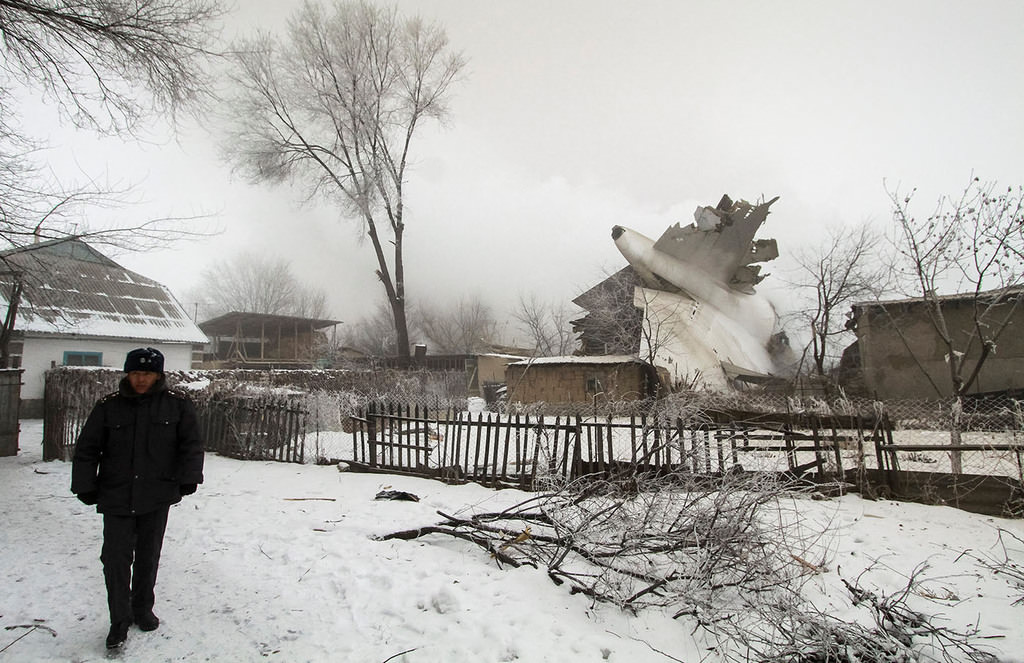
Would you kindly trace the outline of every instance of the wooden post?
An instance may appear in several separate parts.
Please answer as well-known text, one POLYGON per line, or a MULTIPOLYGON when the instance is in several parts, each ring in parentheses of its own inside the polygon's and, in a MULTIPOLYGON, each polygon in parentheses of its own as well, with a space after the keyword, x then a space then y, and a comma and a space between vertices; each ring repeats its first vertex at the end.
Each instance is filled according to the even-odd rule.
POLYGON ((378 467, 377 454, 377 439, 378 433, 377 429, 376 404, 372 401, 368 406, 366 418, 367 422, 367 434, 369 446, 369 455, 368 464, 374 467, 378 467))
MULTIPOLYGON (((544 419, 542 413, 539 418, 535 433, 532 460, 528 477, 528 482, 523 482, 522 487, 532 490, 536 489, 536 477, 538 469, 539 457, 542 438, 544 430, 544 419)), ((526 474, 521 472, 521 480, 526 479, 526 474)), ((529 439, 529 435, 527 435, 527 442, 529 439)), ((527 415, 527 422, 530 420, 527 415)))

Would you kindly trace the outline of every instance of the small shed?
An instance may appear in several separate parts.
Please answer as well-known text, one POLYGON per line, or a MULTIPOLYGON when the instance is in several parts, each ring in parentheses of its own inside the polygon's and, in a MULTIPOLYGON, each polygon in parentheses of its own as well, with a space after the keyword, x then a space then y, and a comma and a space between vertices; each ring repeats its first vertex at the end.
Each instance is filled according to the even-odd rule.
POLYGON ((341 323, 335 320, 244 312, 230 312, 199 324, 199 328, 210 337, 211 341, 204 355, 203 366, 209 368, 319 368, 318 362, 329 355, 326 346, 329 339, 325 330, 341 323))
POLYGON ((603 356, 562 356, 537 358, 510 363, 506 369, 508 401, 515 402, 585 403, 599 399, 603 401, 633 401, 656 397, 660 392, 660 382, 656 368, 632 355, 607 355, 603 356))

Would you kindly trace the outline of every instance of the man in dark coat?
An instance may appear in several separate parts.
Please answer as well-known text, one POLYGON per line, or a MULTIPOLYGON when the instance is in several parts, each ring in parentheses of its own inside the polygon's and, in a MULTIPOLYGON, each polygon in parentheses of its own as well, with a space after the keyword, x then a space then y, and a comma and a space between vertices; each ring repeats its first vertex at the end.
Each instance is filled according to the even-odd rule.
POLYGON ((78 436, 73 459, 71 491, 86 505, 95 505, 103 517, 103 545, 101 553, 111 625, 106 641, 107 648, 119 648, 126 641, 128 629, 133 621, 144 631, 157 629, 160 620, 153 614, 155 582, 169 507, 195 491, 203 479, 204 452, 194 406, 186 394, 167 388, 163 371, 163 355, 154 348, 139 348, 128 353, 124 367, 126 373, 117 391, 98 401, 78 436))

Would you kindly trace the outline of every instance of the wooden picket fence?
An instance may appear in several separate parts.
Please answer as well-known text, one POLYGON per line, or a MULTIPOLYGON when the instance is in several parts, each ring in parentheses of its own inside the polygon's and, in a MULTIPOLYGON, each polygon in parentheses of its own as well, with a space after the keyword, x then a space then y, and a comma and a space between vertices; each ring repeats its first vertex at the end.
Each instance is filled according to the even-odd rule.
MULTIPOLYGON (((342 408, 343 431, 352 435, 350 442, 333 428, 322 429, 321 412, 299 393, 227 388, 209 388, 193 395, 208 450, 236 458, 295 462, 349 462, 357 469, 431 477, 451 482, 478 482, 488 486, 545 489, 549 481, 646 473, 681 473, 710 477, 741 471, 773 472, 811 483, 838 482, 867 494, 911 501, 947 504, 971 511, 1017 517, 1024 515, 1024 477, 1019 417, 999 424, 979 441, 952 446, 947 443, 918 444, 921 429, 904 425, 894 432, 886 407, 873 408, 876 414, 853 415, 745 411, 704 408, 686 419, 650 413, 618 417, 576 414, 542 415, 479 413, 375 402, 354 410, 342 408), (904 466, 918 452, 940 457, 954 450, 981 455, 994 462, 1016 464, 1008 474, 1001 467, 975 474, 912 470, 904 466), (321 446, 321 435, 338 441, 321 446), (315 438, 315 449, 306 449, 309 438, 315 438)), ((115 388, 120 372, 57 370, 47 373, 43 458, 70 460, 77 435, 96 399, 115 388)))
POLYGON ((751 453, 774 454, 784 458, 785 465, 777 471, 818 481, 846 479, 841 450, 856 449, 861 453, 886 441, 887 429, 879 422, 859 418, 786 416, 784 420, 768 420, 762 415, 744 420, 733 417, 704 417, 688 420, 635 414, 626 418, 585 418, 579 414, 555 417, 455 412, 428 414, 425 408, 373 403, 353 417, 355 426, 351 461, 356 468, 435 477, 454 482, 473 481, 488 485, 533 489, 545 478, 559 477, 570 480, 593 475, 607 476, 617 472, 680 472, 708 476, 742 470, 751 453))
POLYGON ((229 457, 247 460, 268 460, 303 463, 305 459, 305 444, 307 413, 302 404, 289 397, 263 393, 255 395, 230 395, 205 399, 196 405, 206 449, 229 457))

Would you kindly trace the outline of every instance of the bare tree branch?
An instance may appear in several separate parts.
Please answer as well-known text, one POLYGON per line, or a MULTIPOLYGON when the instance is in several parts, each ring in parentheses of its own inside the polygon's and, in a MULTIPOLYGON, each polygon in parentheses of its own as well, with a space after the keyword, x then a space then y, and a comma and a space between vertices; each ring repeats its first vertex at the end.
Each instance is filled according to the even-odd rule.
POLYGON ((3 69, 11 76, 44 92, 78 125, 109 133, 132 132, 141 118, 153 112, 174 114, 181 109, 192 108, 210 96, 210 78, 204 63, 214 54, 209 46, 217 35, 216 22, 224 13, 218 0, 78 0, 72 3, 49 0, 0 0, 0 28, 5 56, 3 69))
POLYGON ((575 334, 572 328, 571 314, 565 305, 555 302, 546 303, 540 300, 532 294, 528 297, 520 295, 516 309, 512 312, 512 316, 519 324, 520 328, 531 342, 538 356, 559 356, 572 354, 576 344, 575 334))

